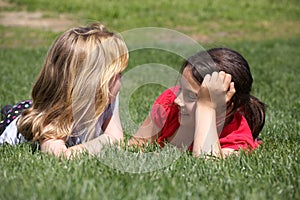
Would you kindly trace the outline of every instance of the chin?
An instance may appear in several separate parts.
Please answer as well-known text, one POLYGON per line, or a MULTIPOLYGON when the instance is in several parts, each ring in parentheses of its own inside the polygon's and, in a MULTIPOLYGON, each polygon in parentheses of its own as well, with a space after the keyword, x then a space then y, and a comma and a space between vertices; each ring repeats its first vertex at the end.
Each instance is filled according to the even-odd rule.
POLYGON ((194 126, 194 123, 192 119, 189 115, 180 115, 179 120, 180 125, 187 126, 194 126))
POLYGON ((112 101, 113 103, 116 98, 116 96, 110 96, 108 101, 111 105, 112 101))

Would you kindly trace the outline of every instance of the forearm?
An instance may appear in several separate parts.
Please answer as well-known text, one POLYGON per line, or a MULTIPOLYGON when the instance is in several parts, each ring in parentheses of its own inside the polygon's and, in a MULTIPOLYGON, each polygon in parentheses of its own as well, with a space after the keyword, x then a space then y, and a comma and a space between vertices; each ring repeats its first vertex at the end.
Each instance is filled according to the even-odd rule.
POLYGON ((103 134, 94 139, 86 142, 82 144, 85 149, 86 149, 88 153, 94 155, 98 155, 101 151, 104 146, 107 145, 120 143, 123 141, 118 139, 117 139, 107 134, 103 134))
POLYGON ((41 141, 41 150, 42 152, 51 154, 58 157, 64 157, 68 158, 68 159, 86 151, 90 154, 95 155, 99 154, 104 145, 110 144, 119 141, 106 134, 102 134, 96 138, 87 142, 67 148, 63 139, 49 139, 41 141))
POLYGON ((128 143, 131 147, 131 145, 136 146, 142 146, 145 144, 154 142, 158 137, 158 134, 159 130, 154 124, 152 120, 150 115, 149 115, 142 124, 137 131, 132 137, 129 141, 128 143))
POLYGON ((193 148, 193 154, 196 158, 197 157, 201 154, 209 154, 214 153, 212 154, 219 157, 221 157, 222 153, 220 146, 217 130, 216 123, 216 112, 214 108, 210 106, 204 105, 198 103, 195 115, 196 120, 195 127, 194 141, 193 148))
MULTIPOLYGON (((235 93, 234 83, 231 80, 231 75, 227 74, 223 71, 218 72, 213 72, 211 75, 207 74, 204 78, 199 90, 198 94, 198 98, 196 112, 196 117, 194 140, 194 144, 193 155, 198 156, 202 153, 206 154, 212 152, 214 156, 223 157, 223 155, 220 144, 219 139, 216 119, 216 115, 222 119, 226 117, 226 113, 227 109, 226 105, 231 99, 235 93)), ((230 150, 224 149, 224 152, 229 153, 232 151, 230 150)), ((221 129, 221 125, 219 125, 219 129, 221 129)), ((222 120, 219 121, 222 122, 222 120)))

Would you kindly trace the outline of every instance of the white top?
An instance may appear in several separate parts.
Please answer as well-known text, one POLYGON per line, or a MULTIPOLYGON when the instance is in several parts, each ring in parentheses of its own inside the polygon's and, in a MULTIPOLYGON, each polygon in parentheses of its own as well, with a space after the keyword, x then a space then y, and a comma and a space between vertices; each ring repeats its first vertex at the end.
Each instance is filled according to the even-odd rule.
MULTIPOLYGON (((22 134, 18 134, 17 125, 17 120, 20 118, 18 117, 12 121, 6 128, 0 137, 0 145, 7 143, 13 145, 25 142, 26 141, 23 135, 22 134)), ((112 117, 113 113, 117 111, 118 111, 118 106, 119 102, 118 99, 118 95, 116 99, 113 103, 109 104, 105 111, 100 115, 98 121, 96 125, 96 131, 94 135, 94 139, 95 138, 99 136, 104 133, 101 127, 102 127, 105 121, 112 117)), ((71 135, 66 143, 67 143, 68 146, 73 146, 85 142, 85 135, 71 136, 73 135, 71 135)))
POLYGON ((23 135, 19 134, 18 133, 17 128, 17 124, 16 124, 19 117, 18 117, 12 121, 6 128, 0 137, 0 145, 1 145, 6 142, 6 143, 11 144, 11 145, 20 143, 25 142, 25 139, 23 135))

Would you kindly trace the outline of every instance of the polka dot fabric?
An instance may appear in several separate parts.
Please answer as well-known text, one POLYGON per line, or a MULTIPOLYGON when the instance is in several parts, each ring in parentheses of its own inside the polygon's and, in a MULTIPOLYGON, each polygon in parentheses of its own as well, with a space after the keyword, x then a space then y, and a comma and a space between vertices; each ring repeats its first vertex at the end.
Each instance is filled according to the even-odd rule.
POLYGON ((3 107, 1 110, 2 117, 2 121, 0 123, 0 135, 3 131, 4 133, 5 128, 15 119, 21 114, 23 110, 30 108, 32 105, 32 101, 30 100, 27 100, 20 102, 13 106, 8 105, 3 107))

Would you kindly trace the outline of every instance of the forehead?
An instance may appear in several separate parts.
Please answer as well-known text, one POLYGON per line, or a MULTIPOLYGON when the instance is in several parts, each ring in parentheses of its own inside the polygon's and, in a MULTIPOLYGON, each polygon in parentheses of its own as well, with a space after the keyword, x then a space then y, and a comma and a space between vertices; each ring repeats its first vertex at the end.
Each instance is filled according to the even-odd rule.
POLYGON ((181 87, 186 88, 184 89, 188 89, 196 93, 198 93, 199 89, 200 89, 200 85, 199 84, 193 77, 193 75, 190 67, 186 67, 183 72, 181 76, 180 83, 181 87))

